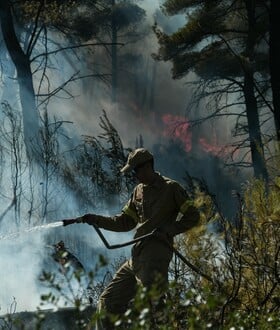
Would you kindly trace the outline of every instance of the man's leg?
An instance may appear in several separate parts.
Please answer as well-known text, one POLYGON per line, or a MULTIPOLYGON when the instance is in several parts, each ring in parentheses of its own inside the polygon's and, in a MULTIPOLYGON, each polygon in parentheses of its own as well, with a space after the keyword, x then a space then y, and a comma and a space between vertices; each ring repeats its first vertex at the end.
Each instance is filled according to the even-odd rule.
MULTIPOLYGON (((102 313, 119 314, 123 314, 126 310, 129 302, 134 296, 136 292, 136 286, 137 282, 133 271, 132 270, 131 261, 126 261, 120 268, 116 273, 113 279, 101 295, 99 301, 98 306, 98 310, 100 313, 102 318, 102 313)), ((106 329, 107 330, 114 329, 114 325, 110 323, 109 317, 106 317, 98 321, 96 326, 96 330, 106 329)))
POLYGON ((137 266, 135 270, 137 281, 141 283, 145 287, 149 290, 153 287, 156 291, 156 296, 151 296, 149 300, 151 312, 151 321, 153 324, 153 328, 160 324, 162 324, 166 321, 166 317, 164 314, 165 306, 165 302, 168 285, 168 267, 170 262, 170 258, 166 259, 151 259, 147 258, 145 262, 143 257, 137 262, 137 266))

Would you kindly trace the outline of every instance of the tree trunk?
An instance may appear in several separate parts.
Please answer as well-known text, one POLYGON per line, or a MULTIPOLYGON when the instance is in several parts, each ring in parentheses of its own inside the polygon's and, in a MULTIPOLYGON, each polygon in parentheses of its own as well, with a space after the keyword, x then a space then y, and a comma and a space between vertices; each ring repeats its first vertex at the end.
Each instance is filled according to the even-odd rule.
POLYGON ((270 15, 270 29, 269 27, 270 33, 269 47, 270 53, 269 52, 270 63, 270 68, 271 84, 273 101, 274 115, 274 121, 275 123, 277 140, 280 142, 280 64, 279 60, 280 56, 280 39, 278 34, 279 26, 280 9, 279 5, 279 1, 275 0, 271 0, 270 15))
POLYGON ((22 111, 23 122, 24 140, 28 157, 32 156, 32 144, 38 139, 39 123, 39 117, 35 101, 35 95, 34 91, 30 61, 27 55, 23 51, 17 38, 14 27, 10 3, 8 0, 1 0, 0 5, 0 16, 1 26, 4 42, 5 40, 6 47, 13 62, 16 68, 19 87, 19 92, 22 111))
POLYGON ((252 161, 254 172, 255 177, 260 178, 267 180, 268 175, 265 163, 264 153, 262 141, 261 132, 256 99, 254 93, 254 83, 253 76, 251 72, 245 72, 244 83, 244 91, 246 111, 247 118, 248 124, 248 129, 252 161))
POLYGON ((254 61, 254 50, 256 42, 255 35, 256 22, 255 17, 255 7, 256 5, 254 0, 249 0, 245 2, 247 12, 248 24, 248 36, 246 48, 246 61, 242 64, 244 64, 244 93, 249 137, 252 159, 253 168, 255 177, 262 178, 267 181, 268 175, 265 162, 263 145, 262 140, 260 123, 259 118, 257 101, 255 95, 253 63, 254 61))
POLYGON ((149 107, 150 113, 154 111, 155 99, 156 82, 157 70, 157 65, 158 65, 157 61, 153 60, 152 66, 153 66, 152 70, 152 74, 150 88, 150 92, 149 107))
POLYGON ((111 28, 112 36, 111 34, 112 42, 111 52, 112 60, 111 58, 112 70, 112 87, 111 85, 112 91, 112 102, 116 102, 117 96, 117 86, 118 84, 117 69, 118 64, 117 63, 117 28, 114 9, 115 4, 115 0, 112 0, 112 17, 111 28))

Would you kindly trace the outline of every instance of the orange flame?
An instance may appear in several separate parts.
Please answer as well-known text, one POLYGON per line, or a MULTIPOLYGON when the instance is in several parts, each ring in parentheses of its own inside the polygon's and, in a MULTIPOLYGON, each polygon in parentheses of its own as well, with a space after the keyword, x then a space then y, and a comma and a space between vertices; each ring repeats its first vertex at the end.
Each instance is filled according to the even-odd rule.
MULTIPOLYGON (((162 115, 162 120, 165 126, 164 130, 162 134, 175 140, 179 140, 183 143, 185 151, 189 153, 192 149, 192 134, 190 124, 188 120, 182 116, 169 114, 162 115)), ((198 142, 202 150, 207 153, 211 153, 212 155, 217 156, 222 158, 227 156, 233 152, 236 156, 237 151, 232 146, 224 145, 220 145, 217 140, 218 140, 215 134, 211 137, 211 142, 209 142, 203 137, 199 138, 198 142)))
POLYGON ((166 114, 162 116, 162 120, 163 122, 166 126, 163 132, 163 135, 166 136, 179 140, 183 143, 185 151, 187 152, 191 151, 192 147, 192 134, 190 130, 190 124, 184 117, 176 115, 166 114))
POLYGON ((223 145, 213 144, 208 143, 205 138, 201 138, 200 137, 199 142, 202 148, 205 152, 213 154, 214 156, 218 156, 222 157, 227 155, 228 154, 232 151, 230 146, 223 145))

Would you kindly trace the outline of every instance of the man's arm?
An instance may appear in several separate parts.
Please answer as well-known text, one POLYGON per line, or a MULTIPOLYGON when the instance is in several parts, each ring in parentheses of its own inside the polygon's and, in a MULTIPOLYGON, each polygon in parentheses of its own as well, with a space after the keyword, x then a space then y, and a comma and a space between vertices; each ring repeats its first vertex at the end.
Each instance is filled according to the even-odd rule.
POLYGON ((85 214, 82 218, 82 222, 91 225, 96 225, 96 226, 104 229, 113 231, 118 232, 130 231, 131 230, 136 226, 136 224, 133 218, 123 212, 120 214, 112 217, 93 214, 85 214))
POLYGON ((94 214, 86 214, 80 217, 73 219, 63 220, 64 226, 75 223, 86 223, 90 225, 95 225, 98 227, 108 230, 119 232, 129 231, 136 227, 138 222, 138 218, 137 213, 133 204, 130 199, 129 201, 122 210, 121 214, 114 216, 105 216, 94 214))
POLYGON ((177 221, 170 223, 166 224, 162 230, 171 236, 175 236, 181 233, 185 232, 189 230, 198 224, 200 219, 200 215, 198 209, 194 206, 193 202, 189 197, 186 192, 178 183, 174 182, 173 186, 174 192, 173 197, 174 195, 174 201, 177 208, 179 217, 178 217, 177 221))

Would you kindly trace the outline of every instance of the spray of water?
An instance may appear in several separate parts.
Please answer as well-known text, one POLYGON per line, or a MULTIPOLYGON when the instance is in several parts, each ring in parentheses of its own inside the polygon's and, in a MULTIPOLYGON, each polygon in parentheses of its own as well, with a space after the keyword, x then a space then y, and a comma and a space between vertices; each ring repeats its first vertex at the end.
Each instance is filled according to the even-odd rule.
POLYGON ((50 223, 45 225, 41 225, 30 228, 20 231, 12 233, 5 235, 0 236, 0 240, 14 239, 24 233, 36 232, 37 231, 54 228, 57 227, 63 226, 63 222, 62 221, 58 221, 56 222, 50 223))

